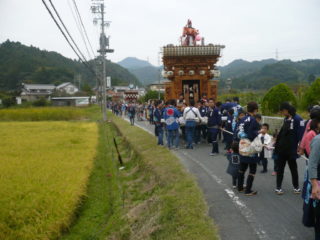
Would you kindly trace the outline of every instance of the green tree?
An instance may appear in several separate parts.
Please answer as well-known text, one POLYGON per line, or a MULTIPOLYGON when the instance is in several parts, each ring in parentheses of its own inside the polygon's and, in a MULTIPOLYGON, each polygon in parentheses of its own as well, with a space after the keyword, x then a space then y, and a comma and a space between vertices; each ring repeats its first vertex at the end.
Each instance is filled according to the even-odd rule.
POLYGON ((292 89, 289 88, 287 84, 281 83, 271 88, 266 94, 263 98, 261 106, 263 115, 264 114, 273 114, 278 112, 279 111, 279 107, 282 102, 290 102, 293 106, 297 106, 297 101, 292 89))
POLYGON ((302 98, 302 107, 305 109, 307 109, 308 106, 316 104, 320 104, 320 78, 317 78, 306 91, 303 97, 302 98))
MULTIPOLYGON (((157 99, 159 98, 159 94, 158 91, 155 91, 149 90, 144 97, 144 101, 146 102, 151 99, 157 99)), ((163 93, 160 93, 160 99, 164 100, 163 99, 163 93)))
POLYGON ((87 96, 90 96, 94 94, 94 93, 92 89, 89 85, 90 84, 85 83, 81 88, 81 91, 85 92, 87 96))

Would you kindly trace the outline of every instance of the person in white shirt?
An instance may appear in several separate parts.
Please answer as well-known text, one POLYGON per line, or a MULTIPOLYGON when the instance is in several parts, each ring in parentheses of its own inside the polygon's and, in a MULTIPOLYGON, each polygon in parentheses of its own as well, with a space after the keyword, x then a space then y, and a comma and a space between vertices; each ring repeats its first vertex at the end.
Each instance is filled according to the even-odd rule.
POLYGON ((187 144, 186 148, 189 149, 193 149, 193 143, 194 135, 196 124, 203 120, 199 111, 195 106, 194 108, 195 102, 191 98, 189 106, 185 108, 183 113, 183 117, 185 121, 185 127, 187 144))
POLYGON ((264 123, 261 128, 261 132, 258 136, 263 146, 263 148, 261 152, 259 154, 259 161, 262 163, 263 169, 261 172, 261 173, 265 173, 269 170, 267 170, 268 163, 268 159, 272 158, 272 150, 270 150, 270 146, 272 145, 272 135, 271 137, 268 133, 269 129, 269 124, 265 123, 264 123))

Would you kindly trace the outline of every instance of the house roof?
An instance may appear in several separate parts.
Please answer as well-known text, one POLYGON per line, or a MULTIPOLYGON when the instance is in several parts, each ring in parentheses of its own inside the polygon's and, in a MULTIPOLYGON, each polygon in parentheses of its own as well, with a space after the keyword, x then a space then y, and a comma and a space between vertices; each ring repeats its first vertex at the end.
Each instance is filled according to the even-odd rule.
POLYGON ((81 97, 54 97, 50 99, 55 100, 67 100, 82 99, 88 99, 91 97, 87 96, 83 96, 81 97))
POLYGON ((64 83, 63 83, 57 86, 56 88, 59 89, 63 88, 69 85, 73 85, 75 88, 76 86, 70 82, 66 82, 64 83))
POLYGON ((23 87, 28 90, 34 89, 39 90, 53 90, 55 89, 55 85, 51 84, 23 84, 23 87))

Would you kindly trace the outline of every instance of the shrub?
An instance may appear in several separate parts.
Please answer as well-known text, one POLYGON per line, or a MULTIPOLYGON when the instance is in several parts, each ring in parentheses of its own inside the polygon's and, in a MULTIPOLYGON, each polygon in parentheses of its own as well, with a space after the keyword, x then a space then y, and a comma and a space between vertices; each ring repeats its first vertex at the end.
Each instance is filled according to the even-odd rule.
POLYGON ((43 97, 33 102, 33 106, 40 107, 42 107, 50 105, 49 101, 48 101, 44 98, 43 97))
POLYGON ((279 111, 279 107, 282 102, 290 102, 293 106, 297 107, 297 101, 295 96, 292 90, 286 84, 282 83, 271 88, 266 94, 263 98, 261 106, 262 112, 264 114, 274 114, 278 112, 279 111))
POLYGON ((16 105, 16 101, 14 97, 6 96, 8 97, 4 97, 2 100, 2 105, 6 108, 16 105))
POLYGON ((320 78, 318 78, 318 79, 311 84, 311 85, 306 91, 302 98, 302 106, 305 110, 306 109, 311 105, 320 104, 320 78))
MULTIPOLYGON (((159 93, 160 92, 156 91, 149 90, 144 97, 144 102, 148 102, 148 100, 153 99, 158 99, 159 95, 159 93)), ((162 99, 164 99, 163 93, 160 93, 160 99, 164 100, 162 99)))

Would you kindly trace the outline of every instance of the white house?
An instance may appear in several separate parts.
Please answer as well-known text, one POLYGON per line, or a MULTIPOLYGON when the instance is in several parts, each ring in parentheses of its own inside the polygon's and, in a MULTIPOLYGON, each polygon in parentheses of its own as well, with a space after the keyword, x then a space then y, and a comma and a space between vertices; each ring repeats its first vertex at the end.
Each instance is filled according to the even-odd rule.
POLYGON ((78 92, 79 92, 79 88, 73 84, 69 82, 65 82, 67 83, 63 83, 57 86, 56 89, 57 91, 64 92, 68 94, 72 95, 78 92))
POLYGON ((21 99, 24 100, 29 101, 33 101, 43 97, 49 99, 52 94, 55 88, 56 87, 52 84, 22 84, 21 95, 21 99))

